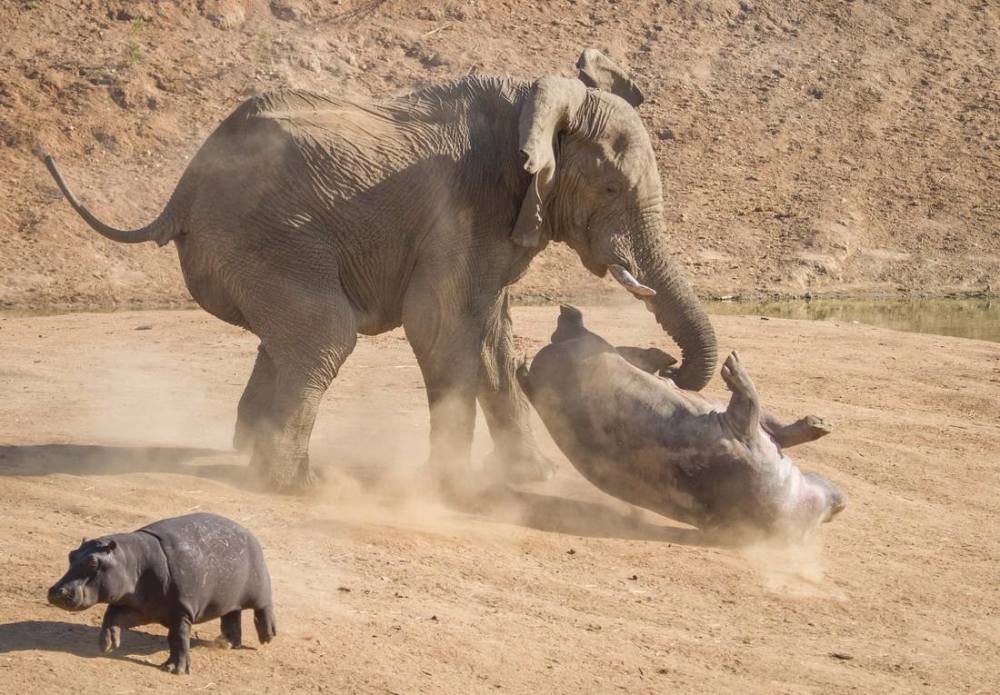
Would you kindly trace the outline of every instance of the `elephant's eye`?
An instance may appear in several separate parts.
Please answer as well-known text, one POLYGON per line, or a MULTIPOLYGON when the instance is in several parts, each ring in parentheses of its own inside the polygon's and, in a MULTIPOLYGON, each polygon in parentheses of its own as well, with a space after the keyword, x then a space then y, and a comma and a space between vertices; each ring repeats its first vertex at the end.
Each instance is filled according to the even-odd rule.
POLYGON ((620 193, 620 189, 614 185, 609 185, 605 188, 605 192, 610 196, 616 196, 620 193))

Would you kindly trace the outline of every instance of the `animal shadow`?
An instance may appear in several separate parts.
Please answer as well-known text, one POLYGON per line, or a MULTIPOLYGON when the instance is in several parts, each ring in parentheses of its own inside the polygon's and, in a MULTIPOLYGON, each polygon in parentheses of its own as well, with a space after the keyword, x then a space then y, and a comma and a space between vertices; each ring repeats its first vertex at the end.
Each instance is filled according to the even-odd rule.
POLYGON ((83 658, 106 657, 152 665, 150 662, 133 657, 147 657, 166 650, 167 646, 165 637, 132 630, 123 630, 121 647, 108 654, 103 654, 98 647, 99 628, 91 626, 59 621, 30 620, 0 624, 0 654, 24 651, 62 652, 83 658))
MULTIPOLYGON (((67 653, 82 658, 111 658, 149 666, 158 667, 158 663, 144 658, 168 651, 167 637, 129 629, 122 630, 121 646, 112 652, 106 654, 101 652, 98 643, 100 628, 61 621, 29 620, 0 624, 0 654, 24 651, 37 651, 67 653)), ((195 647, 213 647, 215 642, 193 637, 190 644, 195 647)))
POLYGON ((495 486, 476 499, 475 507, 464 510, 505 523, 510 523, 542 531, 597 538, 612 538, 626 540, 644 540, 675 543, 681 545, 714 546, 719 544, 710 535, 700 530, 648 523, 637 514, 622 513, 604 504, 518 490, 503 486, 495 486))
POLYGON ((244 463, 195 463, 199 459, 214 457, 237 457, 233 452, 213 449, 174 447, 112 446, 68 444, 41 444, 22 446, 0 446, 0 475, 38 476, 59 473, 75 475, 111 475, 144 472, 183 474, 222 481, 236 486, 257 489, 244 463))

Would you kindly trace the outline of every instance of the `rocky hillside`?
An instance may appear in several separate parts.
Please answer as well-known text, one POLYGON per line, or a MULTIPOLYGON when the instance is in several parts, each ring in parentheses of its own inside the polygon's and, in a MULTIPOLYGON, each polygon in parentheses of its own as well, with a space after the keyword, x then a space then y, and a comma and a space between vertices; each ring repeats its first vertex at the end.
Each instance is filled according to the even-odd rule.
MULTIPOLYGON (((666 191, 668 229, 701 294, 939 293, 1000 288, 1000 109, 997 45, 1000 9, 988 0, 871 1, 601 0, 415 2, 411 0, 2 0, 0 12, 0 303, 6 306, 159 304, 188 301, 174 254, 168 249, 116 247, 89 230, 65 204, 32 151, 39 144, 54 153, 82 199, 102 217, 121 226, 138 226, 159 212, 189 158, 217 122, 248 94, 282 85, 381 94, 474 71, 522 75, 569 74, 581 47, 596 46, 630 68, 648 97, 641 111, 653 138, 666 191)), ((578 295, 609 291, 562 248, 546 250, 518 289, 522 296, 578 295)))

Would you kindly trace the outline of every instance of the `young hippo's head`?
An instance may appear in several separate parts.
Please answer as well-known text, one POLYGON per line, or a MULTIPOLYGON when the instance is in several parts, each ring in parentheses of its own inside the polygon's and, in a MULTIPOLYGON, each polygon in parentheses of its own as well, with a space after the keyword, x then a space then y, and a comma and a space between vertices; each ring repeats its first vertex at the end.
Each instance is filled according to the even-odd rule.
POLYGON ((88 540, 84 539, 79 548, 69 553, 69 568, 62 578, 48 590, 48 602, 65 610, 74 611, 84 610, 98 603, 106 603, 119 597, 127 592, 127 581, 126 572, 120 557, 121 551, 114 539, 102 539, 88 540))

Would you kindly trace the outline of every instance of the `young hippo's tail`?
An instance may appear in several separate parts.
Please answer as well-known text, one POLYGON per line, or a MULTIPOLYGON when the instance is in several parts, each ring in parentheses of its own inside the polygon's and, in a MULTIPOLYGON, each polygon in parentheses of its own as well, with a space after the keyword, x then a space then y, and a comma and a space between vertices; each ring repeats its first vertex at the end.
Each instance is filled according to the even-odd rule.
POLYGON ((96 231, 107 238, 120 243, 139 243, 149 241, 154 241, 160 246, 166 245, 178 232, 169 211, 172 205, 168 204, 166 209, 152 222, 147 226, 133 230, 123 230, 112 227, 102 222, 93 215, 87 208, 80 204, 62 177, 51 156, 44 155, 44 162, 48 170, 64 195, 76 212, 96 231))
POLYGON ((557 323, 557 327, 551 338, 551 343, 556 343, 574 339, 579 337, 586 332, 583 322, 582 312, 578 309, 570 305, 562 304, 560 307, 560 314, 557 323))

